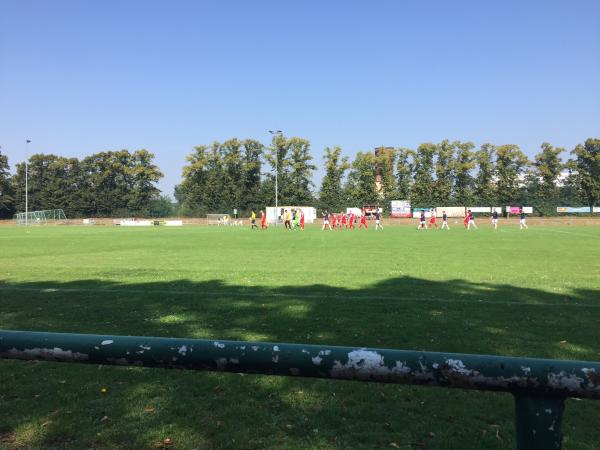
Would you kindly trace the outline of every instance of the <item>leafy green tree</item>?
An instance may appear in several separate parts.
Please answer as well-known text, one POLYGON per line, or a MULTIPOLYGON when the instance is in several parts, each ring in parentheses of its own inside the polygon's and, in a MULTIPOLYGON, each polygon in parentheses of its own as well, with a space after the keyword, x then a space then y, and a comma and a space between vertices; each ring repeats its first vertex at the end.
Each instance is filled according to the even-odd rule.
POLYGON ((413 172, 414 168, 413 165, 414 151, 406 148, 399 148, 397 151, 396 176, 397 194, 398 200, 410 200, 413 181, 413 172))
POLYGON ((271 145, 264 154, 265 159, 272 169, 265 176, 265 180, 262 191, 265 204, 275 205, 275 180, 277 177, 278 193, 278 205, 290 204, 293 189, 291 187, 291 171, 289 155, 290 141, 280 134, 273 135, 271 145))
POLYGON ((157 198, 151 201, 149 207, 149 215, 152 217, 170 217, 174 215, 175 211, 175 207, 169 196, 162 195, 157 198))
POLYGON ((11 181, 10 169, 7 156, 0 153, 0 218, 9 218, 15 213, 15 194, 12 182, 11 181))
POLYGON ((25 171, 27 168, 27 189, 28 211, 57 208, 66 208, 62 197, 62 193, 57 191, 62 185, 61 180, 56 180, 55 178, 60 170, 60 164, 56 162, 62 158, 52 154, 32 154, 28 160, 28 164, 20 163, 17 166, 17 172, 14 178, 17 208, 20 211, 25 211, 26 195, 25 196, 26 183, 25 171))
POLYGON ((380 184, 379 189, 379 199, 380 203, 383 208, 385 213, 389 213, 391 208, 391 201, 396 200, 397 190, 397 186, 395 173, 396 158, 397 156, 395 148, 390 148, 380 147, 376 154, 376 161, 380 184))
POLYGON ((139 150, 132 153, 124 149, 117 151, 100 152, 86 157, 81 163, 82 179, 89 193, 90 203, 89 209, 90 214, 102 216, 144 215, 148 214, 150 203, 158 197, 159 191, 155 184, 163 175, 153 163, 154 155, 146 150, 139 150))
POLYGON ((149 210, 153 201, 157 200, 160 195, 160 190, 156 187, 156 183, 164 176, 153 162, 155 155, 144 149, 136 151, 131 155, 127 169, 131 183, 128 204, 129 209, 139 215, 145 215, 149 210))
POLYGON ((326 172, 323 179, 319 197, 319 204, 321 209, 327 209, 330 211, 340 211, 344 206, 344 195, 342 187, 342 183, 346 172, 350 167, 347 157, 341 157, 342 148, 338 147, 331 148, 327 147, 324 154, 325 168, 326 172))
POLYGON ((502 206, 511 204, 519 200, 519 189, 523 182, 523 176, 529 162, 526 156, 517 145, 508 144, 496 147, 496 154, 497 198, 502 204, 502 206))
POLYGON ((289 204, 296 205, 311 204, 314 200, 311 190, 312 182, 312 173, 316 168, 311 162, 313 158, 310 154, 310 144, 308 140, 296 137, 287 139, 282 135, 274 135, 271 146, 265 154, 265 158, 271 167, 273 172, 267 174, 264 192, 267 203, 274 204, 274 198, 273 189, 276 169, 277 173, 278 188, 280 205, 289 204))
POLYGON ((435 173, 436 177, 434 183, 434 189, 432 194, 432 200, 437 206, 450 205, 451 201, 452 190, 454 182, 454 172, 455 168, 454 157, 455 150, 457 146, 457 142, 451 142, 445 140, 436 146, 437 156, 435 166, 435 173))
POLYGON ((308 140, 296 137, 289 139, 289 160, 288 164, 291 169, 289 175, 288 185, 284 191, 289 203, 296 205, 309 205, 315 200, 311 191, 312 181, 312 173, 317 167, 310 162, 314 159, 310 154, 310 144, 308 140))
POLYGON ((597 206, 600 202, 600 139, 594 139, 590 138, 585 141, 584 145, 578 145, 572 152, 575 157, 575 169, 577 172, 578 183, 583 196, 590 207, 597 206))
POLYGON ((435 144, 429 143, 424 143, 418 147, 414 156, 414 182, 411 194, 411 202, 413 207, 428 207, 432 206, 433 200, 433 161, 437 149, 435 144))
POLYGON ((477 170, 477 173, 473 181, 474 191, 474 203, 484 206, 497 206, 495 182, 495 166, 494 162, 495 154, 495 146, 489 143, 482 145, 480 149, 475 153, 474 158, 477 170))
POLYGON ((227 205, 224 211, 228 211, 234 208, 241 208, 244 194, 243 185, 244 166, 242 142, 236 138, 224 142, 221 146, 221 152, 223 160, 223 190, 222 194, 224 201, 227 205))
POLYGON ((361 207, 366 204, 378 204, 380 200, 380 196, 376 186, 376 173, 377 161, 375 155, 371 152, 358 152, 351 166, 346 185, 345 191, 347 204, 357 207, 361 207))
POLYGON ((536 208, 544 215, 553 214, 559 199, 558 179, 564 167, 559 156, 565 150, 561 148, 556 148, 547 143, 541 145, 542 151, 536 155, 533 164, 533 170, 528 184, 528 188, 531 192, 529 203, 535 204, 536 208))
POLYGON ((587 202, 580 187, 577 169, 577 164, 575 160, 569 159, 565 164, 566 175, 559 188, 559 199, 557 203, 558 205, 567 206, 581 206, 586 205, 587 202))
POLYGON ((208 164, 209 158, 208 151, 208 147, 203 145, 194 147, 193 152, 186 157, 187 165, 184 166, 182 172, 183 180, 181 184, 175 187, 175 197, 179 204, 183 215, 192 216, 206 214, 205 195, 204 190, 208 177, 208 164))
POLYGON ((473 152, 474 144, 470 142, 459 142, 457 145, 457 151, 456 158, 454 162, 455 179, 454 188, 455 202, 460 206, 468 206, 473 200, 473 178, 471 174, 474 168, 476 167, 475 156, 473 152))
POLYGON ((241 187, 242 193, 240 206, 245 213, 248 213, 251 209, 256 208, 257 210, 265 205, 261 197, 261 159, 264 149, 263 144, 258 141, 250 139, 243 140, 243 149, 244 147, 241 187))

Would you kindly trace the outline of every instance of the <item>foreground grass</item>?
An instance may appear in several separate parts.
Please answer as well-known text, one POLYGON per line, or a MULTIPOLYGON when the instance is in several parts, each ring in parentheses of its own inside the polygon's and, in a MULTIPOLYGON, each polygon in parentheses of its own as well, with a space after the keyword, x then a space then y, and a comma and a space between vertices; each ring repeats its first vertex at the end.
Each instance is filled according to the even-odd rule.
MULTIPOLYGON (((29 330, 259 340, 595 360, 600 360, 600 255, 600 231, 590 227, 534 228, 522 233, 512 226, 498 230, 417 232, 409 228, 328 233, 311 227, 303 233, 198 227, 175 229, 134 229, 106 227, 4 228, 0 229, 0 328, 29 330)), ((172 448, 461 448, 514 448, 512 399, 509 395, 363 383, 128 368, 0 361, 0 448, 160 448, 168 437, 172 448)), ((600 402, 568 400, 564 428, 566 449, 598 449, 600 402)))

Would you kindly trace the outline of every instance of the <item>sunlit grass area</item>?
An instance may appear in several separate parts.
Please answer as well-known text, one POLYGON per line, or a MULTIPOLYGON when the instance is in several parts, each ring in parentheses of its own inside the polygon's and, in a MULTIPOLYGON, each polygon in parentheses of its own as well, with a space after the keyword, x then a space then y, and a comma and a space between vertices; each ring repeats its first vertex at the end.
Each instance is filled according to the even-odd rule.
MULTIPOLYGON (((525 232, 512 225, 495 231, 480 224, 481 230, 467 232, 456 225, 449 231, 417 231, 412 227, 326 232, 312 226, 303 232, 215 227, 151 228, 89 227, 0 227, 0 329, 248 340, 357 346, 589 360, 600 360, 600 229, 589 227, 532 227, 525 232)), ((414 448, 445 449, 514 448, 513 405, 511 395, 369 383, 50 363, 30 363, 0 360, 0 448, 69 449, 107 448, 247 449, 414 448)), ((568 400, 564 425, 565 449, 600 449, 600 402, 568 400)))

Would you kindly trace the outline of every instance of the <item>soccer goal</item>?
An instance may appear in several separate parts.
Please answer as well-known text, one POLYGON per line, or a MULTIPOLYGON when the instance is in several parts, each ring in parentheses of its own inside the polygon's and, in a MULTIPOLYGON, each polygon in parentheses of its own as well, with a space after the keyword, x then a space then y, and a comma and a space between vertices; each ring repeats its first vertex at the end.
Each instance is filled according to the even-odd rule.
POLYGON ((63 209, 53 209, 51 210, 43 210, 19 213, 14 216, 17 225, 36 225, 59 224, 63 224, 67 223, 67 219, 63 209))
POLYGON ((229 214, 207 214, 207 224, 210 225, 217 225, 222 226, 231 225, 232 223, 231 218, 229 214))

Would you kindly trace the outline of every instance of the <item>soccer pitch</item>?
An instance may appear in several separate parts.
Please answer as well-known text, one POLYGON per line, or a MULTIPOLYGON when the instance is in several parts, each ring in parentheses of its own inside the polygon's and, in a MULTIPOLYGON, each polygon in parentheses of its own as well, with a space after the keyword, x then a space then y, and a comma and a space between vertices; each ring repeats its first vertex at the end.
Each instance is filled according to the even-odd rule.
MULTIPOLYGON (((0 227, 0 325, 2 329, 307 343, 600 361, 600 229, 594 226, 533 226, 521 232, 515 224, 495 231, 482 222, 479 230, 466 231, 455 224, 450 231, 416 231, 414 227, 388 227, 384 230, 323 231, 311 225, 303 232, 272 228, 266 231, 235 227, 132 228, 110 227, 0 227)), ((0 448, 69 449, 105 448, 248 449, 413 448, 444 449, 514 448, 514 404, 509 394, 339 381, 261 376, 0 360, 0 448)), ((564 449, 600 449, 600 402, 568 399, 564 419, 564 449)))

